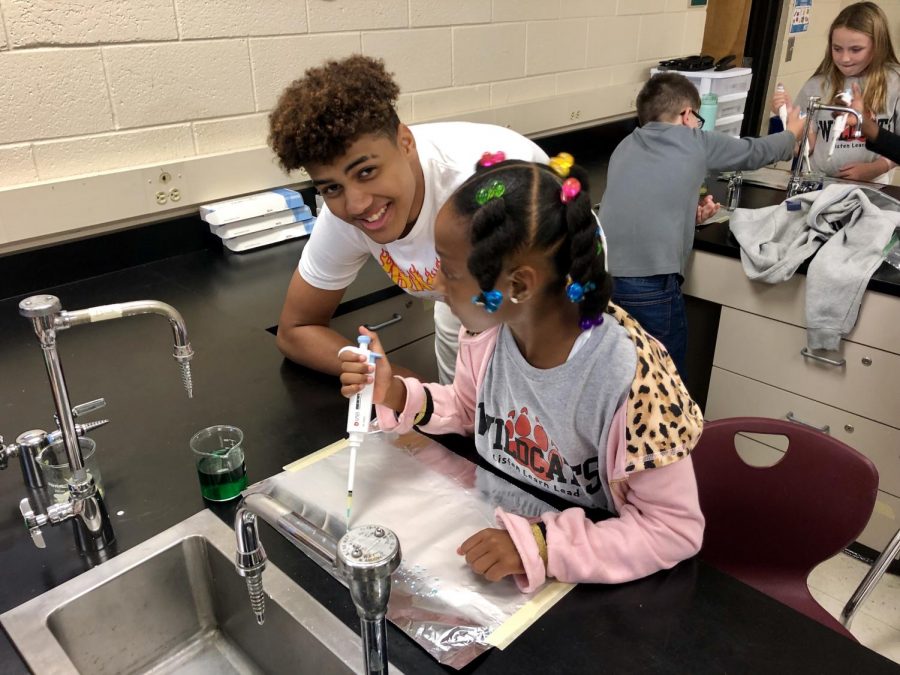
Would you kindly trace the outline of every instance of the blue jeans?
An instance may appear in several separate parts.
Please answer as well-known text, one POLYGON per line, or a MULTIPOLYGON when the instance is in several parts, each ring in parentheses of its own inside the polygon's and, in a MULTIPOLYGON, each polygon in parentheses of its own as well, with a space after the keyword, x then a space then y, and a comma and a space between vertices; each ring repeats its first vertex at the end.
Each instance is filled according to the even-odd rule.
POLYGON ((680 374, 684 375, 687 341, 687 320, 684 299, 681 292, 680 277, 677 273, 643 277, 615 277, 614 282, 613 301, 634 317, 649 334, 656 338, 666 347, 680 374))

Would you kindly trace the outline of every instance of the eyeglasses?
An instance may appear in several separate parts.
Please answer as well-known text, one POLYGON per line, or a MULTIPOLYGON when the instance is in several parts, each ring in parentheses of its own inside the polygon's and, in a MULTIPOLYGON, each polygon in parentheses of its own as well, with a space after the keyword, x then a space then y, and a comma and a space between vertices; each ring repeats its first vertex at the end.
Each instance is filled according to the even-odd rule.
POLYGON ((701 128, 706 125, 705 124, 705 119, 696 111, 692 109, 691 111, 700 123, 699 128, 701 128))

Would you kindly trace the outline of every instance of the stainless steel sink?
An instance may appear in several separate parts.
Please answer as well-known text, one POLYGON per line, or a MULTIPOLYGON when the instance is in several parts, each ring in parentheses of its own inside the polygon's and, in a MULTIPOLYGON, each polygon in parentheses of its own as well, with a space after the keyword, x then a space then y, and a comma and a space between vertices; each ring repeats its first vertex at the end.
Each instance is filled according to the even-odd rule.
POLYGON ((94 675, 132 673, 291 673, 344 674, 362 671, 361 639, 270 562, 265 569, 266 622, 258 627, 250 607, 244 581, 236 573, 233 563, 235 544, 233 531, 209 511, 203 511, 144 543, 0 616, 0 621, 34 673, 90 673, 94 675))

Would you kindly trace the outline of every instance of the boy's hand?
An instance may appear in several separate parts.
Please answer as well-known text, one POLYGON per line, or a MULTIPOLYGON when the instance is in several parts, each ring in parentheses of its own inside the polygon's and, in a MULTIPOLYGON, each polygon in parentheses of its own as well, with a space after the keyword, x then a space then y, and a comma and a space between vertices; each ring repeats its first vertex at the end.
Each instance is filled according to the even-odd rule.
POLYGON ((359 326, 360 334, 370 337, 369 351, 381 354, 382 358, 376 359, 375 365, 369 364, 365 356, 349 349, 344 349, 339 352, 339 358, 341 362, 341 394, 348 398, 361 391, 366 384, 374 382, 373 395, 373 403, 378 404, 383 402, 393 380, 391 367, 376 333, 368 330, 363 326, 359 326))
POLYGON ((779 115, 779 109, 781 105, 786 105, 790 110, 792 103, 790 96, 784 91, 780 92, 776 91, 773 97, 771 110, 774 116, 779 115))
POLYGON ((707 195, 698 204, 696 215, 696 224, 699 225, 719 211, 721 204, 717 203, 711 195, 707 195))
POLYGON ((795 139, 801 139, 806 120, 800 117, 801 109, 797 106, 789 105, 788 110, 788 115, 786 128, 794 135, 795 139))
POLYGON ((488 528, 482 530, 470 537, 457 549, 457 554, 465 556, 467 563, 473 571, 491 581, 498 581, 509 575, 525 573, 523 562, 508 532, 502 529, 488 528))

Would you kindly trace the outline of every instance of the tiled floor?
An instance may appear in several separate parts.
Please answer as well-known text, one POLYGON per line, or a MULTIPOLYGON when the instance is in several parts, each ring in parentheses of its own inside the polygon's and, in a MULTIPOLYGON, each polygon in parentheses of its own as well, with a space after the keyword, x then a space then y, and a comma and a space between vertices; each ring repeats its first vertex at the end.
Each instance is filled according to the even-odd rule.
MULTIPOLYGON (((900 664, 900 577, 886 573, 867 599, 859 608, 850 626, 850 631, 862 644, 900 664)), ((844 605, 869 569, 866 564, 845 554, 840 554, 815 568, 807 581, 812 595, 830 613, 838 619, 844 605)))

